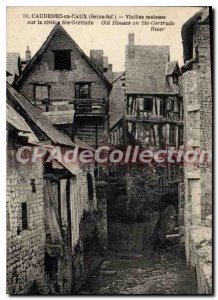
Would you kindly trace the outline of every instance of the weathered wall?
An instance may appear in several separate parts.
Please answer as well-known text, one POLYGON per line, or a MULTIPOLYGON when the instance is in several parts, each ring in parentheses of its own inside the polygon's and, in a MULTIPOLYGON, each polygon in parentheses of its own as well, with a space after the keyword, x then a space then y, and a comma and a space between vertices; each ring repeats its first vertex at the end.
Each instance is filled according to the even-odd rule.
MULTIPOLYGON (((211 279, 212 274, 211 263, 205 262, 206 257, 211 250, 211 233, 205 226, 210 226, 213 224, 206 224, 207 216, 212 214, 212 165, 210 161, 198 164, 186 164, 184 170, 184 179, 185 187, 184 191, 185 201, 184 215, 185 235, 186 256, 188 264, 196 268, 199 292, 204 293, 211 293, 211 288, 212 284, 211 279), (210 243, 206 245, 201 245, 204 240, 210 243), (207 233, 205 236, 205 229, 207 233), (202 256, 203 251, 205 254, 202 256)), ((193 149, 206 150, 212 150, 212 94, 210 44, 210 28, 209 24, 196 24, 194 38, 198 47, 198 60, 193 66, 192 70, 184 73, 182 77, 183 91, 184 95, 183 99, 184 103, 184 138, 186 148, 192 147, 193 149)))
POLYGON ((30 165, 25 165, 17 164, 15 156, 16 152, 16 148, 9 140, 8 144, 7 155, 8 153, 7 162, 7 220, 8 224, 7 229, 7 289, 9 294, 24 294, 29 292, 34 282, 41 292, 46 292, 45 285, 44 269, 45 241, 44 214, 43 191, 43 166, 40 162, 30 165), (21 210, 21 202, 27 202, 28 229, 22 231, 21 210), (31 179, 35 179, 35 192, 32 192, 31 179))
MULTIPOLYGON (((91 84, 91 92, 90 99, 105 99, 107 104, 109 95, 109 91, 102 79, 90 65, 82 56, 78 50, 72 42, 62 31, 58 31, 46 50, 38 63, 33 66, 32 70, 25 79, 19 89, 21 93, 34 103, 34 84, 45 84, 50 86, 50 100, 51 98, 49 109, 51 111, 72 111, 72 120, 73 118, 73 104, 67 103, 75 98, 75 82, 87 82, 91 84), (54 50, 63 50, 66 49, 71 49, 71 70, 54 70, 54 50)), ((98 133, 98 139, 102 138, 104 130, 108 132, 108 120, 104 119, 98 120, 94 117, 90 123, 90 116, 85 122, 83 117, 81 121, 79 118, 74 119, 74 129, 75 133, 78 137, 91 145, 95 146, 95 124, 99 124, 98 133), (92 127, 91 123, 95 123, 92 127)), ((69 124, 62 125, 62 128, 67 129, 69 124)), ((69 117, 67 117, 67 123, 69 123, 69 117)), ((66 129, 67 134, 72 135, 72 132, 68 133, 66 129)))
POLYGON ((111 127, 124 115, 125 109, 125 91, 123 85, 122 87, 123 82, 121 79, 117 79, 114 83, 113 81, 113 86, 112 90, 110 94, 109 101, 109 105, 110 123, 110 127, 111 127))
POLYGON ((26 96, 30 101, 34 101, 34 87, 33 83, 45 83, 51 86, 51 99, 67 100, 71 100, 75 98, 75 93, 74 84, 81 81, 88 82, 92 82, 91 91, 91 98, 108 98, 108 91, 105 85, 99 75, 94 71, 72 43, 60 30, 55 36, 46 50, 39 63, 34 67, 22 84, 20 88, 20 92, 26 96), (66 49, 71 49, 71 62, 72 70, 66 71, 54 70, 54 55, 53 50, 63 50, 66 49))

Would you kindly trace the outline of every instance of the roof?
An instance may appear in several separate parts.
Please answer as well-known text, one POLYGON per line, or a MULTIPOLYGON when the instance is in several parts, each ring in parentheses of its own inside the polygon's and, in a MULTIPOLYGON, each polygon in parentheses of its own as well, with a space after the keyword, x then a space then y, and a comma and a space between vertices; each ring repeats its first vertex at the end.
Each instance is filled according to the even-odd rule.
POLYGON ((74 119, 75 111, 75 110, 70 109, 72 110, 59 111, 55 111, 43 112, 44 115, 49 119, 51 123, 55 125, 72 124, 74 119))
POLYGON ((196 22, 203 23, 209 23, 209 7, 203 7, 195 14, 183 24, 182 29, 182 35, 187 33, 186 32, 191 28, 196 22))
MULTIPOLYGON (((11 73, 9 74, 13 77, 8 77, 7 80, 10 84, 12 84, 14 80, 15 76, 19 76, 20 74, 19 61, 20 63, 20 54, 18 53, 12 52, 8 52, 6 56, 6 69, 7 73, 11 73)), ((10 75, 6 75, 8 76, 10 75)))
POLYGON ((56 144, 60 144, 70 146, 75 146, 75 145, 68 136, 58 131, 47 118, 43 115, 43 111, 40 109, 31 104, 22 94, 18 92, 8 84, 7 85, 7 97, 24 112, 27 117, 50 139, 56 144))
POLYGON ((15 128, 20 131, 29 132, 30 134, 31 130, 29 126, 21 115, 16 112, 12 107, 7 104, 6 111, 6 118, 7 122, 15 128))
POLYGON ((194 30, 194 26, 196 23, 201 24, 209 24, 210 11, 209 7, 204 7, 201 9, 195 14, 187 21, 183 24, 181 32, 183 45, 183 50, 184 62, 191 59, 193 55, 193 40, 194 30))
POLYGON ((127 45, 126 48, 126 60, 125 67, 126 65, 125 77, 126 94, 137 93, 145 94, 147 93, 154 94, 152 93, 161 94, 165 93, 166 81, 165 74, 166 64, 169 60, 170 54, 170 50, 169 46, 152 46, 127 45))
POLYGON ((96 72, 103 81, 107 88, 110 89, 112 88, 112 85, 99 69, 91 60, 82 50, 72 38, 60 24, 59 21, 54 27, 47 38, 43 44, 37 52, 28 63, 20 77, 17 80, 15 85, 20 86, 29 73, 31 72, 33 68, 40 60, 42 56, 50 44, 55 35, 59 32, 63 33, 70 41, 79 52, 81 55, 95 72, 96 72))
POLYGON ((180 69, 178 63, 178 61, 169 61, 171 62, 167 62, 166 66, 165 75, 167 76, 175 74, 181 75, 180 69))
POLYGON ((112 73, 113 77, 112 81, 111 82, 112 84, 119 79, 124 75, 124 71, 120 72, 114 72, 112 73))

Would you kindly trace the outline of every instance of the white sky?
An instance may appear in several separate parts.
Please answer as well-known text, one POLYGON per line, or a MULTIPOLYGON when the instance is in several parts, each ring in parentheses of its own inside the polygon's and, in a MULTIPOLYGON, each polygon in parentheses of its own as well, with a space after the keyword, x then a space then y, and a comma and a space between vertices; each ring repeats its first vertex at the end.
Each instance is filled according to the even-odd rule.
MULTIPOLYGON (((170 45, 171 60, 178 60, 181 66, 182 62, 182 56, 183 54, 181 36, 181 28, 184 23, 200 9, 200 7, 7 7, 7 52, 19 52, 23 58, 25 55, 26 46, 29 45, 32 55, 39 49, 54 26, 55 25, 27 25, 27 19, 23 18, 24 13, 31 15, 34 14, 60 13, 65 14, 93 14, 113 14, 124 17, 119 21, 127 21, 126 14, 153 15, 162 15, 167 17, 164 21, 171 21, 175 22, 175 26, 167 26, 163 32, 155 32, 150 30, 150 27, 141 25, 139 26, 128 25, 124 26, 115 26, 101 25, 101 20, 97 20, 95 26, 73 25, 63 25, 66 30, 83 50, 88 56, 90 49, 104 49, 104 56, 109 56, 109 63, 113 63, 113 71, 119 71, 124 70, 125 50, 125 46, 128 42, 128 33, 135 32, 135 44, 140 45, 170 45)), ((29 20, 38 20, 30 18, 29 20)), ((48 19, 40 19, 43 21, 48 19)))

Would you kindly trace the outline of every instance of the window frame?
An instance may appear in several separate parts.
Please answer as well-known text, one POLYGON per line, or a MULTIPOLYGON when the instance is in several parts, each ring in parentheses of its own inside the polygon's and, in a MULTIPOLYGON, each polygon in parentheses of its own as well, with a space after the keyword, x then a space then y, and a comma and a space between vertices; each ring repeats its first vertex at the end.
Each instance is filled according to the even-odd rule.
POLYGON ((93 83, 89 82, 75 82, 74 86, 75 92, 75 99, 91 99, 91 84, 93 83), (86 84, 88 87, 88 97, 84 97, 80 96, 81 91, 80 89, 85 86, 86 84), (77 89, 77 85, 79 88, 79 96, 78 98, 77 89))
MULTIPOLYGON (((50 92, 51 86, 47 84, 34 84, 34 100, 35 102, 38 101, 44 102, 42 101, 46 99, 50 100, 50 92), (48 89, 48 98, 41 99, 37 99, 36 96, 36 88, 38 87, 42 87, 40 88, 45 87, 49 88, 48 89)), ((41 89, 41 93, 42 95, 42 91, 41 89)))
POLYGON ((176 135, 177 131, 176 133, 177 127, 176 125, 170 125, 169 132, 169 144, 174 145, 176 145, 176 135), (174 135, 174 137, 172 140, 172 135, 174 135))

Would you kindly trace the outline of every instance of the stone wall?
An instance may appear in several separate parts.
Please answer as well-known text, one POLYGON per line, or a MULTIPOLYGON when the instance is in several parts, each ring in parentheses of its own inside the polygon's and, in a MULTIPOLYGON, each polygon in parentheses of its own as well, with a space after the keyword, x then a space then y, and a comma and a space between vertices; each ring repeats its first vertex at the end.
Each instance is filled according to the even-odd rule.
POLYGON ((113 82, 113 86, 112 90, 110 94, 109 100, 109 104, 110 122, 110 128, 124 115, 125 111, 125 91, 123 85, 122 87, 123 82, 120 78, 113 82))
MULTIPOLYGON (((60 111, 67 112, 72 111, 72 121, 74 105, 68 103, 75 98, 75 83, 82 82, 90 83, 90 99, 105 99, 108 105, 109 94, 109 90, 105 83, 100 76, 81 54, 69 38, 60 29, 56 34, 39 61, 33 66, 31 71, 26 77, 19 88, 19 90, 27 99, 33 103, 35 95, 34 88, 35 84, 44 84, 50 86, 49 92, 51 101, 50 102, 49 110, 57 112, 60 111), (71 70, 64 70, 62 71, 54 69, 54 50, 64 50, 66 49, 70 49, 71 61, 71 70)), ((108 120, 106 117, 102 119, 87 117, 89 118, 78 118, 74 117, 74 133, 81 139, 92 146, 96 146, 95 136, 96 138, 96 123, 98 126, 98 140, 102 139, 104 132, 108 132, 109 127, 108 120)), ((67 121, 60 128, 70 136, 72 135, 72 131, 69 127, 69 115, 66 117, 67 121)))
MULTIPOLYGON (((211 231, 206 228, 206 224, 207 216, 212 214, 212 165, 210 161, 198 164, 186 164, 184 167, 184 196, 185 200, 184 215, 184 220, 185 242, 187 263, 196 268, 196 271, 198 283, 199 293, 212 293, 212 281, 211 283, 212 269, 211 262, 205 262, 205 258, 211 250, 211 231), (204 241, 210 242, 205 246, 200 244, 204 241), (196 241, 200 236, 202 241, 196 241), (204 235, 205 230, 210 233, 204 235)), ((210 28, 209 24, 202 24, 198 23, 195 27, 195 31, 194 38, 198 47, 198 61, 193 63, 192 70, 185 72, 182 77, 184 108, 184 138, 186 150, 190 148, 200 150, 212 150, 212 94, 210 44, 210 28)))
POLYGON ((8 144, 7 155, 8 153, 7 162, 7 290, 9 294, 25 294, 31 291, 32 286, 36 286, 39 292, 46 292, 44 268, 45 242, 44 212, 43 191, 43 167, 41 162, 30 165, 22 165, 17 163, 15 156, 17 147, 9 141, 8 144), (22 215, 21 206, 24 201, 27 205, 27 230, 22 230, 22 215))
POLYGON ((51 85, 50 96, 51 99, 58 99, 63 101, 66 100, 71 100, 75 98, 75 90, 74 86, 75 82, 92 82, 91 91, 91 98, 108 98, 108 90, 100 77, 87 62, 81 55, 78 50, 68 38, 60 30, 55 36, 46 50, 38 64, 35 65, 27 77, 22 84, 20 88, 20 92, 27 97, 30 101, 34 101, 34 87, 33 83, 43 83, 51 85), (71 49, 71 65, 72 69, 66 71, 54 70, 54 50, 63 50, 65 49, 71 49))

